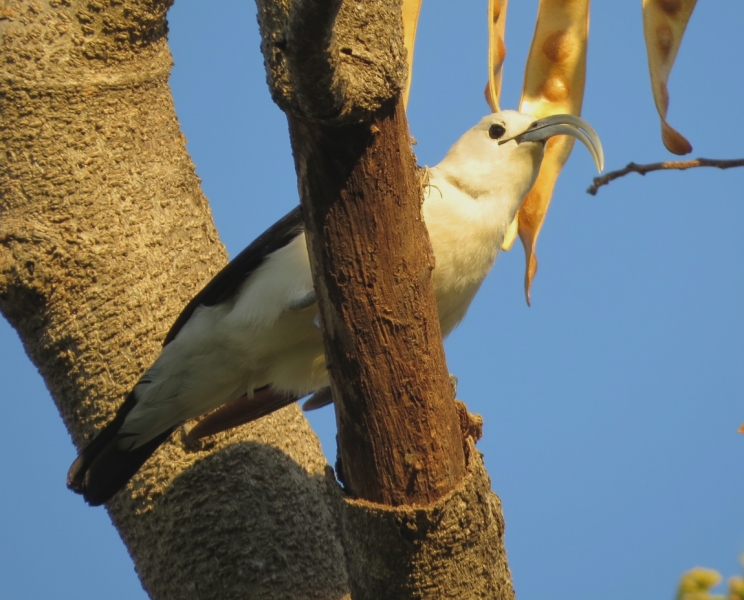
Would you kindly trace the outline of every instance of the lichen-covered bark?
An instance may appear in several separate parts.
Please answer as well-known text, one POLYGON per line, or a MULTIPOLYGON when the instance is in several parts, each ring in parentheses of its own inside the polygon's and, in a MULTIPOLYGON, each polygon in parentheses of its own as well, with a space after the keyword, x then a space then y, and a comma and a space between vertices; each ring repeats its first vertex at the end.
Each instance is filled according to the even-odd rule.
MULTIPOLYGON (((128 389, 157 355, 162 338, 183 305, 224 263, 226 258, 178 126, 167 82, 171 60, 166 44, 168 0, 51 0, 5 2, 0 12, 0 310, 18 332, 32 361, 38 366, 77 445, 81 445, 109 420, 128 389)), ((109 512, 129 549, 146 590, 155 598, 342 598, 346 593, 346 575, 327 495, 334 493, 318 443, 295 406, 259 422, 218 437, 198 449, 186 450, 177 435, 157 452, 131 484, 108 505, 109 512)))

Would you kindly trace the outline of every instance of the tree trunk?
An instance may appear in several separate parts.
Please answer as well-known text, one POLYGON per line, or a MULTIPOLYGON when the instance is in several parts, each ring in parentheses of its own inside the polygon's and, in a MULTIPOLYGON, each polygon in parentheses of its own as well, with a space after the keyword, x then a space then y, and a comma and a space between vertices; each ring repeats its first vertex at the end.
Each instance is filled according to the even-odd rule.
MULTIPOLYGON (((295 406, 188 449, 175 434, 107 508, 133 558, 144 587, 153 598, 345 598, 351 588, 355 598, 513 598, 504 552, 501 510, 471 439, 460 439, 446 378, 429 277, 431 264, 418 210, 419 198, 404 116, 395 102, 405 76, 398 1, 324 2, 257 1, 272 96, 289 114, 310 234, 324 325, 342 341, 336 363, 329 352, 341 424, 342 452, 352 492, 364 499, 342 498, 309 427, 295 406), (340 135, 358 152, 354 160, 336 162, 320 143, 324 135, 340 135), (365 239, 350 257, 338 252, 345 222, 365 239), (337 193, 319 203, 317 186, 308 182, 308 165, 317 181, 336 181, 337 193), (416 240, 409 246, 390 226, 397 218, 416 240), (410 362, 421 356, 421 364, 400 364, 384 354, 391 348, 410 362), (392 170, 389 182, 376 177, 387 160, 392 170), (345 221, 344 200, 357 212, 345 221), (381 300, 363 315, 368 300, 381 300), (352 270, 337 274, 346 259, 352 270), (337 179, 340 164, 349 179, 337 179)), ((10 0, 1 11, 0 32, 4 60, 0 82, 0 272, 0 309, 17 331, 46 382, 77 445, 82 445, 109 420, 128 390, 159 352, 160 342, 181 307, 224 263, 225 257, 176 120, 167 80, 171 59, 166 44, 168 0, 50 0, 44 4, 10 0)))
MULTIPOLYGON (((108 421, 140 374, 157 357, 162 339, 181 308, 224 263, 226 258, 179 129, 167 81, 172 61, 166 43, 166 11, 170 3, 134 1, 95 3, 85 1, 39 4, 22 1, 6 3, 0 27, 4 71, 0 80, 0 156, 0 309, 19 334, 28 353, 41 372, 78 447, 108 421)), ((130 552, 144 586, 152 598, 279 598, 338 599, 347 594, 344 561, 328 496, 337 494, 315 437, 297 408, 292 406, 254 425, 219 436, 200 450, 186 451, 177 434, 157 452, 130 484, 107 508, 130 552)))
POLYGON ((343 534, 353 599, 360 600, 423 598, 514 598, 503 543, 503 522, 499 500, 493 493, 466 423, 462 433, 446 372, 431 275, 434 264, 421 212, 422 196, 400 94, 406 78, 400 0, 336 1, 331 3, 258 1, 264 58, 273 99, 287 112, 312 265, 337 416, 340 461, 348 495, 342 514, 343 534))

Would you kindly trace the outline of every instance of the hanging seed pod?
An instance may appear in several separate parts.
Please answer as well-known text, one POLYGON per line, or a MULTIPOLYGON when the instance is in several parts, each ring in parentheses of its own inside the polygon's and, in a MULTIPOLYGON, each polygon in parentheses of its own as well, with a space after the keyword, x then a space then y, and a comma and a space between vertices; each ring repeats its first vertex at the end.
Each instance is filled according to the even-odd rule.
POLYGON ((669 101, 667 82, 676 57, 688 22, 697 0, 643 0, 643 14, 644 32, 654 101, 661 120, 662 140, 666 148, 674 154, 683 155, 693 151, 690 142, 681 134, 669 125, 666 119, 669 101))
POLYGON ((412 78, 412 74, 414 54, 414 50, 417 26, 422 0, 403 0, 402 5, 403 30, 404 36, 404 44, 407 54, 408 76, 403 94, 404 104, 407 107, 412 78))
MULTIPOLYGON (((537 22, 526 68, 520 111, 541 118, 552 114, 567 113, 580 115, 584 90, 589 19, 589 0, 540 0, 537 22)), ((518 213, 518 232, 524 247, 526 258, 525 288, 526 302, 530 304, 530 289, 538 265, 535 251, 536 241, 549 206, 556 180, 572 149, 574 139, 564 136, 549 139, 538 179, 524 201, 518 213)))
POLYGON ((489 51, 488 62, 489 74, 485 92, 486 100, 492 112, 499 112, 499 100, 501 87, 503 63, 506 55, 506 49, 504 40, 506 15, 508 0, 489 0, 488 11, 489 51))

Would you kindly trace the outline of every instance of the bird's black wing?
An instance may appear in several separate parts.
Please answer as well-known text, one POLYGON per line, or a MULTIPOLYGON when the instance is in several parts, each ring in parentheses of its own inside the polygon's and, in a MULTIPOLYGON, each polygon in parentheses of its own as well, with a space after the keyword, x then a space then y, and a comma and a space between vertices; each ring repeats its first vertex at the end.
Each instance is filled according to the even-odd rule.
POLYGON ((163 342, 164 346, 171 342, 188 321, 199 306, 212 306, 217 305, 236 293, 245 281, 263 262, 268 255, 285 246, 303 231, 303 222, 299 206, 278 221, 256 239, 229 263, 187 304, 170 329, 163 342))

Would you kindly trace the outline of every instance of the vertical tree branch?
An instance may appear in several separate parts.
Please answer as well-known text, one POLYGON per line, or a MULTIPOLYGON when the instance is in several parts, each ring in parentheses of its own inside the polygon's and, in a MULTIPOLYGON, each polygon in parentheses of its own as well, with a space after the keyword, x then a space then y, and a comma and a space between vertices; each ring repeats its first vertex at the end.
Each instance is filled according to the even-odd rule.
POLYGON ((398 0, 332 3, 321 10, 315 3, 257 0, 264 52, 272 95, 288 116, 315 286, 318 293, 326 352, 337 408, 340 448, 346 482, 352 494, 390 505, 428 503, 449 492, 465 474, 465 463, 453 399, 448 381, 431 278, 433 259, 421 213, 422 194, 412 153, 404 108, 397 105, 408 74, 403 46, 401 6, 398 0))
POLYGON ((434 262, 420 208, 422 193, 413 157, 401 97, 374 114, 371 122, 345 126, 327 126, 290 116, 289 121, 303 209, 319 295, 327 359, 332 378, 345 482, 353 495, 384 505, 429 504, 453 489, 466 473, 461 435, 446 368, 431 277, 434 262))
POLYGON ((343 478, 353 499, 346 500, 340 517, 352 593, 355 600, 478 597, 511 600, 514 596, 504 552, 502 511, 471 439, 461 433, 446 370, 431 275, 434 264, 421 210, 422 194, 400 96, 406 77, 400 1, 396 0, 343 1, 334 19, 330 11, 318 12, 312 28, 298 28, 300 8, 313 5, 300 2, 257 0, 268 79, 273 98, 287 113, 330 374, 336 408, 343 478), (306 100, 309 96, 331 100, 321 107, 306 100), (317 82, 327 82, 327 89, 317 92, 317 82), (313 40, 301 39, 308 29, 313 32, 313 40))

